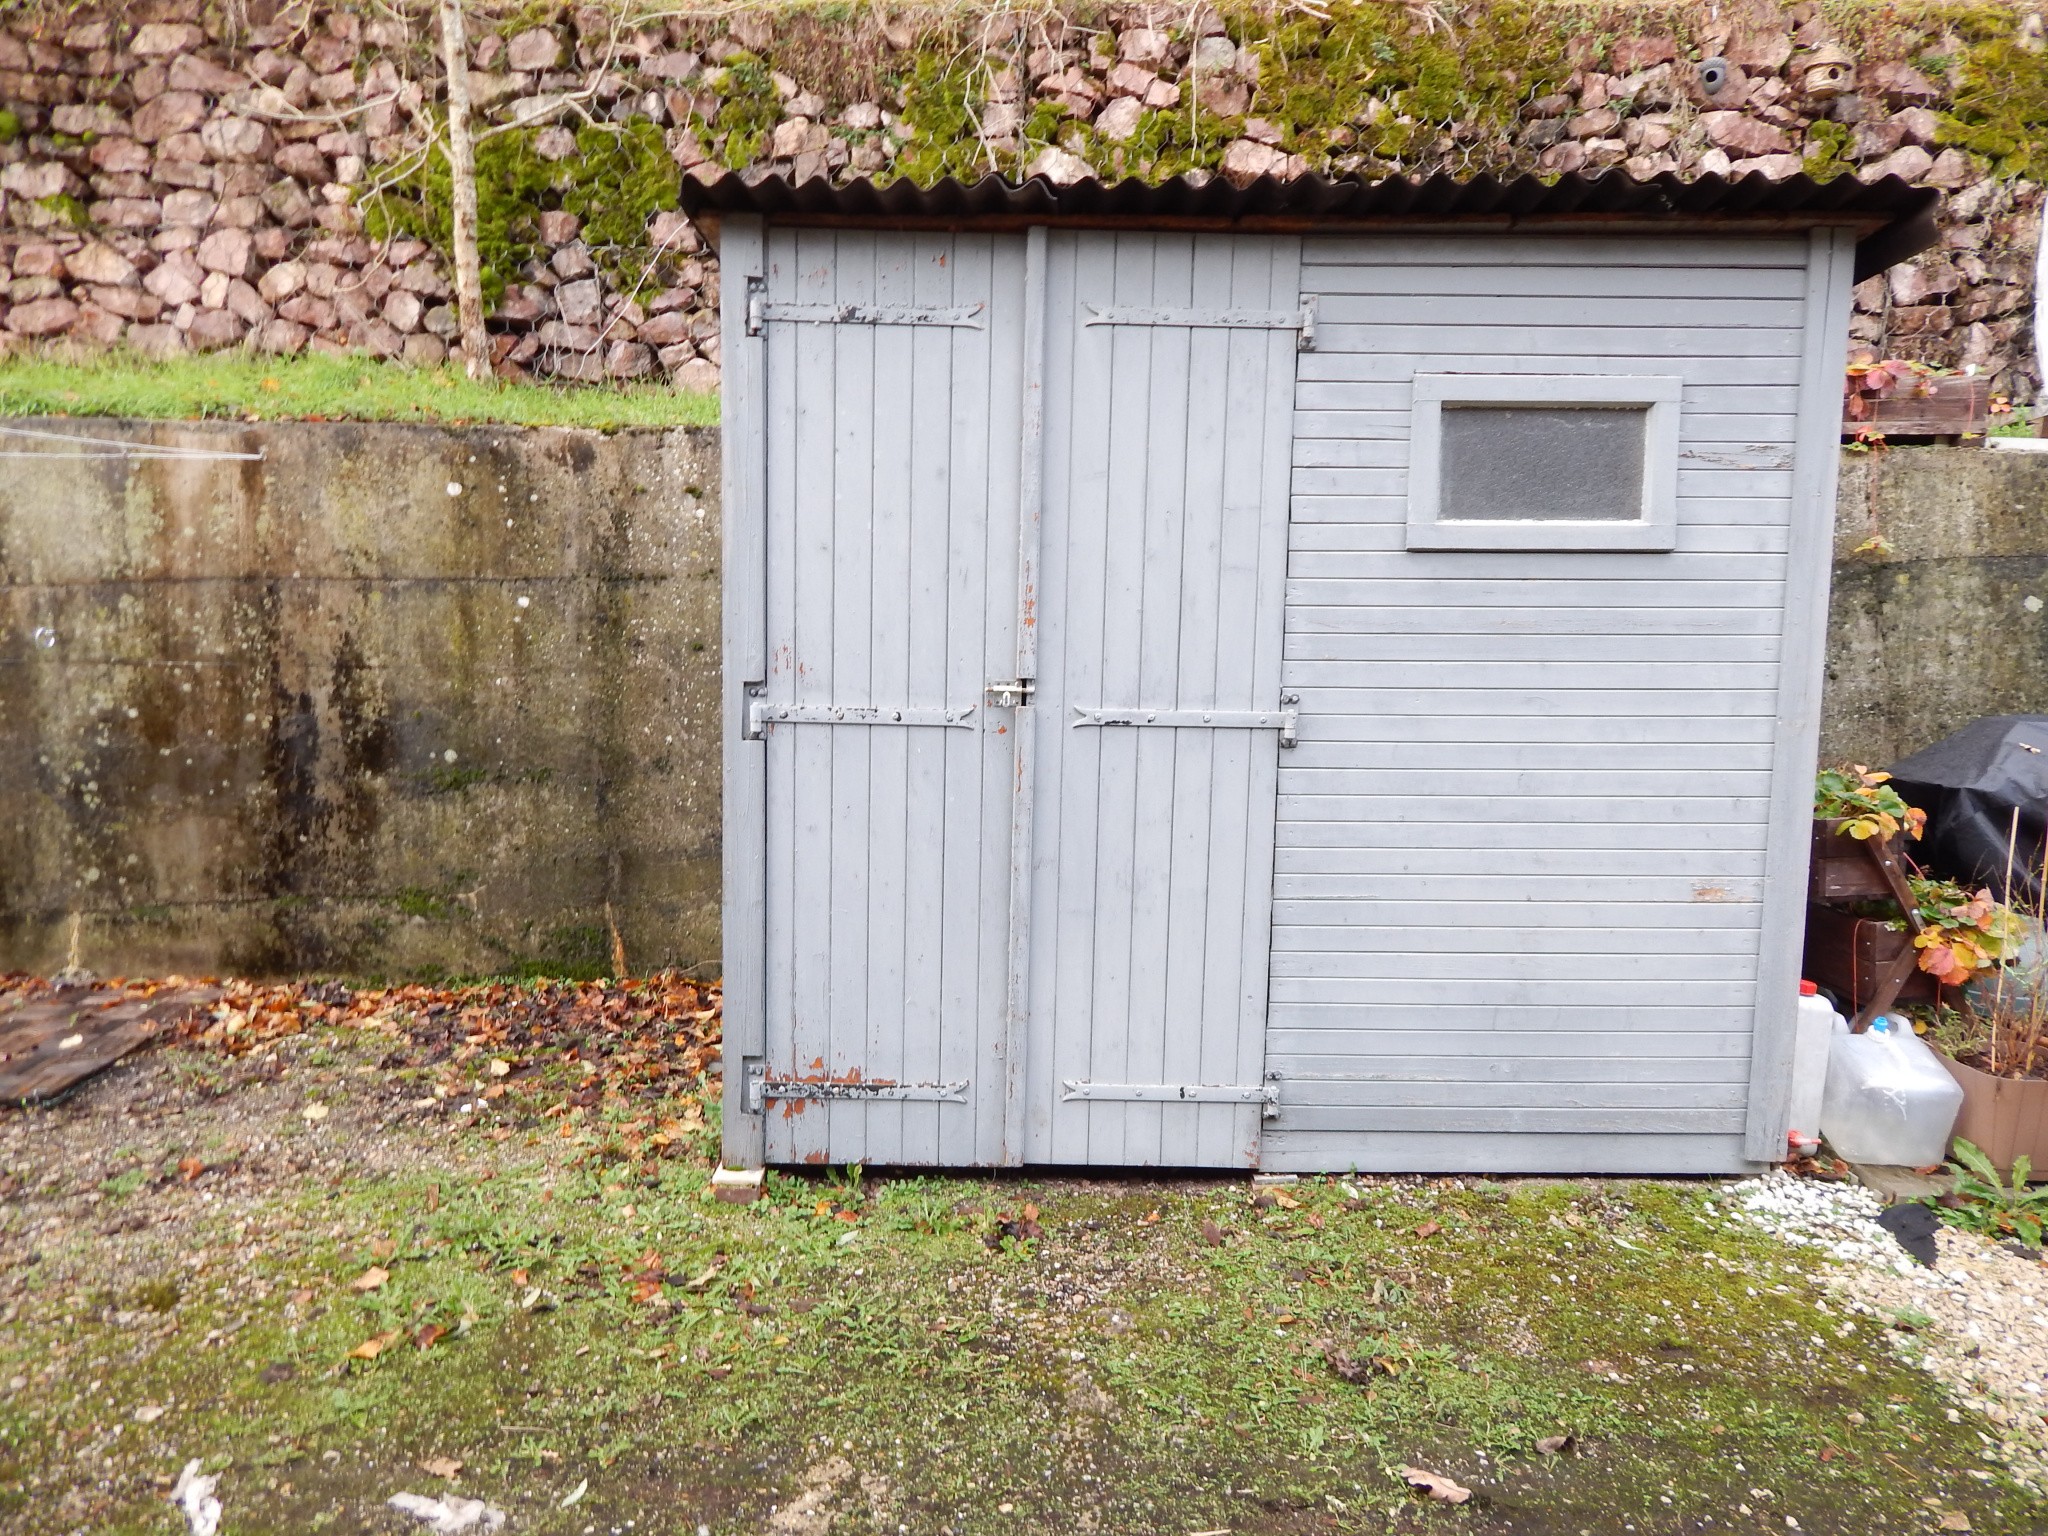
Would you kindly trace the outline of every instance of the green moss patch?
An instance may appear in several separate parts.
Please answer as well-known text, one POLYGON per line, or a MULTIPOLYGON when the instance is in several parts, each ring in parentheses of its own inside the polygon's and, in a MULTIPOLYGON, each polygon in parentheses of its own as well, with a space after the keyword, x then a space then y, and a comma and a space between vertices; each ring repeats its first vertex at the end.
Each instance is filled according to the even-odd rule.
POLYGON ((182 1111, 117 1154, 36 1166, 15 1141, 5 1173, 30 1193, 0 1214, 10 1328, 0 1332, 0 1406, 0 1530, 39 1530, 56 1490, 90 1486, 90 1528, 115 1534, 161 1530, 158 1477, 197 1455, 221 1475, 231 1530, 374 1529, 390 1492, 449 1487, 422 1464, 462 1463, 455 1487, 500 1503, 523 1533, 625 1527, 756 1533, 797 1502, 841 1532, 1503 1532, 1926 1531, 1954 1511, 1980 1533, 2038 1532, 2048 1509, 1986 1464, 1977 1425, 1895 1355, 1883 1325, 1832 1310, 1797 1256, 1708 1212, 1714 1188, 1639 1181, 1303 1181, 1259 1202, 1242 1182, 770 1175, 764 1201, 736 1208, 706 1198, 717 1108, 578 1093, 573 1059, 479 1113, 466 1101, 485 1061, 382 1070, 362 1035, 324 1034, 239 1063, 234 1085, 181 1080, 182 1111), (1475 1491, 1461 1509, 1422 1502, 1393 1473, 1403 1463, 1442 1472, 1475 1491))
MULTIPOLYGON (((545 158, 533 147, 539 128, 491 132, 474 146, 478 193, 477 242, 486 304, 495 303, 508 283, 518 280, 520 267, 544 253, 536 220, 543 210, 573 213, 594 260, 620 293, 667 286, 663 273, 648 273, 648 223, 656 213, 678 207, 678 175, 660 127, 643 119, 617 126, 587 124, 576 130, 576 153, 556 161, 545 158)), ((451 249, 452 179, 445 156, 437 151, 366 206, 366 224, 374 239, 396 232, 424 239, 444 254, 451 249)))

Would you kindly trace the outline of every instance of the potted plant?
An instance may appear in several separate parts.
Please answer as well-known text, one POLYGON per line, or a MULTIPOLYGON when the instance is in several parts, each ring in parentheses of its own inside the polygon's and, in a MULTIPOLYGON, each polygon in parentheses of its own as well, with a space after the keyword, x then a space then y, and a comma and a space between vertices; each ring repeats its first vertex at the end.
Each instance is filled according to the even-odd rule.
MULTIPOLYGON (((1889 776, 1857 765, 1822 770, 1816 778, 1806 945, 1807 975, 1843 1000, 1852 1013, 1869 1001, 1889 967, 1913 940, 1895 895, 1912 873, 1899 852, 1905 840, 1919 838, 1926 817, 1889 786, 1889 776)), ((1937 999, 1939 981, 1923 967, 1916 970, 1897 996, 1907 1002, 1937 999)))
POLYGON ((2044 911, 2020 911, 1995 899, 1991 892, 1932 877, 1917 869, 1902 847, 1921 836, 1926 816, 1891 789, 1888 776, 1856 765, 1822 771, 1816 780, 1814 845, 1807 941, 1807 973, 1858 1009, 1868 999, 1879 975, 1909 948, 1915 951, 1915 971, 1900 1000, 1935 1002, 1916 1023, 1965 1094, 1955 1133, 2003 1172, 2022 1161, 2048 1167, 2048 943, 2042 939, 2044 911), (1901 888, 1911 901, 1909 911, 1897 899, 1901 888), (1961 1006, 1942 1006, 1946 995, 1961 1006))
POLYGON ((1821 772, 1816 779, 1814 851, 1811 866, 1807 950, 1808 975, 1860 1009, 1876 990, 1878 978, 1910 948, 1916 964, 1898 999, 1940 1001, 1940 988, 1963 988, 2001 966, 2016 950, 2024 929, 2019 916, 1984 889, 1973 892, 1956 883, 1927 876, 1903 852, 1903 840, 1920 838, 1926 813, 1905 803, 1886 775, 1853 765, 1821 772))
POLYGON ((1945 1027, 1933 1032, 1938 1054, 1965 1092, 1955 1134, 1976 1145, 1996 1168, 2009 1171, 2022 1162, 2048 1166, 2048 946, 2042 943, 2041 911, 2016 913, 2006 910, 2013 937, 2002 946, 2003 965, 1967 988, 1961 1015, 1942 1020, 1945 1027))
POLYGON ((1857 446, 1883 445, 1888 437, 1937 437, 1960 443, 1981 442, 1992 408, 1987 378, 1914 360, 1892 358, 1880 359, 1863 350, 1848 365, 1845 374, 1843 436, 1857 446))

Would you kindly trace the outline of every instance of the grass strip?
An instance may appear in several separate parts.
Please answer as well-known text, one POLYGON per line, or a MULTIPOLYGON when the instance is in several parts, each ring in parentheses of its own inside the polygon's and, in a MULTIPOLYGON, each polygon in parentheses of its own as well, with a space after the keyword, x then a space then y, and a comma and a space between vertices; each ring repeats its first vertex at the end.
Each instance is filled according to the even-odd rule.
POLYGON ((366 357, 303 356, 278 359, 223 353, 158 362, 117 353, 82 360, 35 354, 0 359, 0 416, 95 416, 162 419, 343 420, 579 427, 607 431, 633 427, 713 426, 719 419, 718 395, 680 392, 664 384, 589 386, 470 381, 458 367, 411 368, 366 357))

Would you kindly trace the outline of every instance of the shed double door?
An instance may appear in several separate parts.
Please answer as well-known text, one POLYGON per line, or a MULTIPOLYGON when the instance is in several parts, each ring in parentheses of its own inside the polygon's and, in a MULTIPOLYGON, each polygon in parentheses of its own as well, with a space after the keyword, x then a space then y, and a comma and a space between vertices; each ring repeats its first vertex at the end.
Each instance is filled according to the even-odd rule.
POLYGON ((1279 677, 1300 243, 1292 240, 1080 233, 989 235, 770 229, 747 315, 764 348, 767 674, 751 692, 748 725, 764 744, 764 1055, 744 1087, 771 1161, 957 1166, 1024 1163, 1243 1167, 1254 1162, 1268 1092, 1263 1067, 1277 756, 1290 722, 1279 677))

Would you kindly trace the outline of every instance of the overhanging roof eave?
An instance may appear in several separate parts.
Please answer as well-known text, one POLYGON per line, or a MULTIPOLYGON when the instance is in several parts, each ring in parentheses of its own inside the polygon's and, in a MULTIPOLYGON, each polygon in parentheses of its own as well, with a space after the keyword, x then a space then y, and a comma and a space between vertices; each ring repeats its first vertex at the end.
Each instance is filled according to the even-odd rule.
POLYGON ((1219 177, 1187 176, 1160 182, 1086 180, 1061 186, 1039 177, 1017 183, 990 176, 971 183, 947 179, 923 188, 907 182, 805 180, 756 172, 684 177, 682 203, 693 217, 749 212, 773 221, 880 226, 1016 227, 1038 223, 1092 226, 1329 231, 1371 227, 1528 228, 1587 223, 1609 228, 1749 232, 1761 229, 1849 228, 1858 235, 1856 275, 1864 278, 1935 244, 1939 193, 1890 176, 1868 183, 1845 177, 1821 183, 1802 175, 1776 180, 1756 174, 1683 180, 1669 173, 1645 181, 1611 171, 1545 180, 1534 176, 1365 180, 1314 175, 1283 181, 1264 177, 1241 186, 1219 177))

